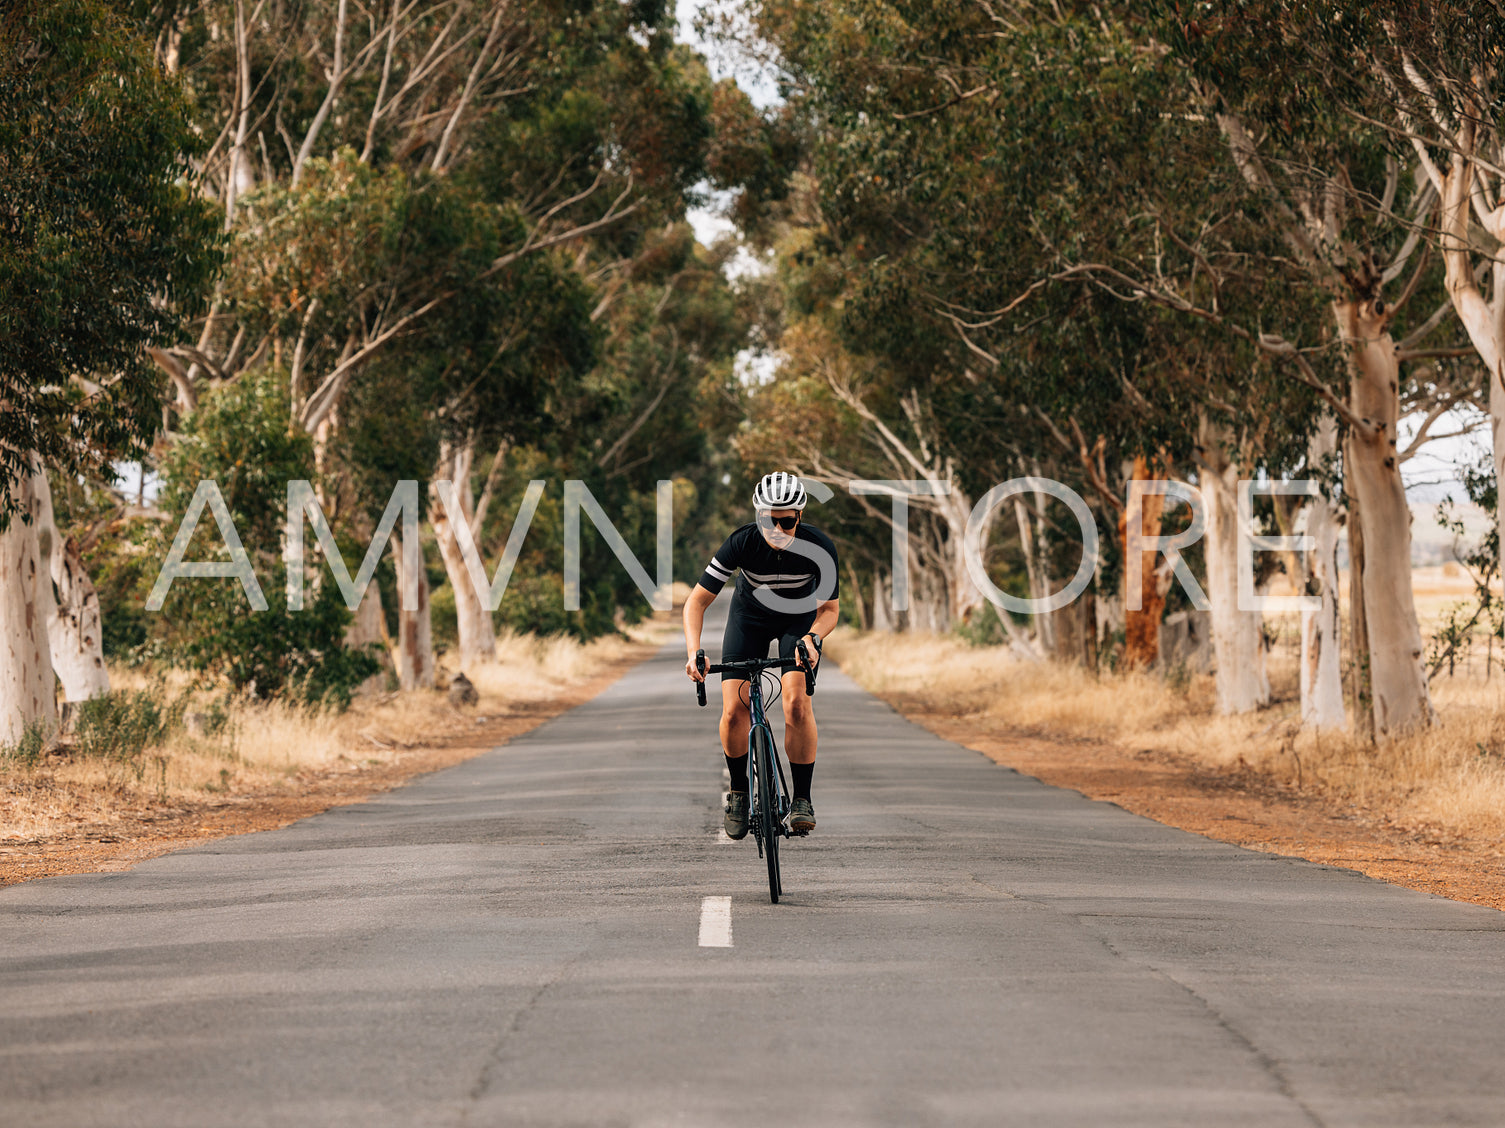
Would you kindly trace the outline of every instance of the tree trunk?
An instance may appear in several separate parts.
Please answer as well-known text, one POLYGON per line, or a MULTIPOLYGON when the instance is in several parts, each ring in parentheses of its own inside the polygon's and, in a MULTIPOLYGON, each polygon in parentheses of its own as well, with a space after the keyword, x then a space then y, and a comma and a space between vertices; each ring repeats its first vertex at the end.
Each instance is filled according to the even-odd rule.
POLYGON ((495 660, 496 637, 492 615, 472 579, 457 537, 455 522, 465 521, 479 552, 479 530, 471 479, 474 462, 474 444, 468 443, 460 447, 443 447, 437 479, 452 481, 459 514, 448 513, 435 490, 431 489, 430 518, 447 577, 455 598, 458 634, 459 664, 462 671, 495 660))
POLYGON ((1046 625, 1043 635, 1049 642, 1049 648, 1045 652, 1056 660, 1069 665, 1085 664, 1087 652, 1087 638, 1092 630, 1088 625, 1088 614, 1093 613, 1089 600, 1090 592, 1085 594, 1072 603, 1055 611, 1036 616, 1036 621, 1046 625))
POLYGON ((1410 514, 1397 458, 1396 435, 1399 412, 1399 367, 1394 344, 1376 302, 1351 299, 1333 303, 1339 331, 1348 350, 1351 380, 1351 410, 1370 426, 1350 428, 1349 463, 1345 468, 1359 502, 1359 520, 1364 549, 1363 602, 1369 641, 1369 677, 1373 700, 1374 732, 1381 739, 1429 726, 1436 721, 1422 658, 1424 651, 1412 593, 1410 514))
POLYGON ((1082 629, 1081 642, 1083 647, 1082 662, 1087 669, 1095 674, 1099 667, 1100 640, 1098 634, 1098 616, 1095 590, 1090 584, 1080 600, 1082 629))
MULTIPOLYGON (((394 660, 401 689, 408 690, 433 687, 435 683, 435 661, 432 640, 432 625, 429 586, 426 571, 420 562, 417 575, 418 605, 417 610, 407 610, 399 600, 398 617, 399 630, 394 660)), ((403 544, 400 533, 394 530, 391 541, 396 566, 398 592, 402 591, 405 585, 403 544)))
MULTIPOLYGON (((1482 171, 1460 155, 1455 157, 1443 182, 1437 185, 1441 196, 1439 234, 1445 269, 1446 289, 1455 312, 1488 374, 1488 400, 1491 423, 1493 463, 1497 482, 1505 481, 1505 262, 1496 257, 1490 268, 1492 283, 1489 300, 1484 298, 1474 261, 1474 241, 1469 230, 1474 219, 1470 198, 1482 171)), ((1496 207, 1476 218, 1495 241, 1505 241, 1505 207, 1496 207)))
MULTIPOLYGON (((953 476, 953 493, 937 499, 943 504, 942 515, 945 532, 943 560, 944 593, 942 597, 943 617, 937 628, 946 632, 954 624, 964 622, 987 601, 972 581, 967 567, 965 550, 966 530, 973 506, 973 498, 958 489, 953 476)), ((996 508, 983 522, 981 544, 987 545, 996 513, 996 508)))
POLYGON ((1271 692, 1266 670, 1260 611, 1241 611, 1238 606, 1238 533, 1237 486, 1240 470, 1229 460, 1227 431, 1204 422, 1200 429, 1202 495, 1207 512, 1207 531, 1204 544, 1218 708, 1225 715, 1249 713, 1269 703, 1271 692))
POLYGON ((875 568, 873 583, 873 613, 872 626, 875 631, 893 632, 894 628, 891 606, 891 594, 881 568, 875 568))
POLYGON ((458 632, 458 657, 461 670, 471 669, 480 664, 494 661, 496 640, 493 620, 480 595, 475 589, 458 543, 453 525, 436 498, 430 512, 436 539, 448 579, 454 594, 458 632))
MULTIPOLYGON (((1141 600, 1139 610, 1128 609, 1127 590, 1125 601, 1125 668, 1153 666, 1157 658, 1159 626, 1163 616, 1165 599, 1155 567, 1158 554, 1154 551, 1141 550, 1141 600)), ((1128 557, 1128 523, 1131 512, 1137 511, 1140 516, 1140 534, 1146 539, 1160 536, 1164 499, 1160 494, 1137 494, 1132 492, 1129 507, 1120 515, 1119 534, 1126 561, 1128 557)), ((1142 455, 1134 459, 1133 476, 1134 480, 1149 480, 1152 475, 1147 461, 1142 455)))
MULTIPOLYGON (((1374 715, 1369 673, 1370 665, 1370 651, 1364 607, 1363 586, 1365 567, 1365 550, 1359 500, 1355 492, 1351 475, 1345 473, 1345 489, 1348 509, 1346 525, 1349 536, 1349 586, 1351 671, 1350 695, 1356 730, 1366 740, 1374 740, 1374 715)), ((1344 439, 1345 466, 1350 465, 1353 458, 1351 441, 1344 439)))
MULTIPOLYGON (((1322 609, 1302 612, 1300 691, 1302 724, 1315 729, 1346 728, 1342 679, 1337 550, 1340 519, 1336 506, 1328 497, 1317 497, 1307 505, 1304 532, 1314 540, 1304 568, 1306 595, 1321 595, 1322 609)), ((1331 415, 1325 415, 1309 447, 1309 473, 1316 473, 1337 450, 1337 425, 1331 415)))
MULTIPOLYGON (((1032 600, 1043 600, 1050 594, 1048 572, 1045 558, 1043 536, 1037 537, 1031 527, 1028 509, 1022 497, 1017 494, 1013 500, 1017 526, 1032 600)), ((1059 612, 1033 615, 1039 646, 1042 652, 1048 654, 1056 652, 1055 618, 1063 612, 1059 612)), ((1036 504, 1043 506, 1045 495, 1036 494, 1036 504)))
POLYGON ((916 567, 912 561, 911 592, 908 623, 910 630, 928 633, 942 633, 948 629, 947 617, 949 586, 944 578, 935 574, 931 569, 922 566, 916 567))
POLYGON ((20 511, 13 515, 6 530, 0 533, 0 745, 14 745, 28 729, 39 726, 50 734, 56 728, 57 717, 54 674, 49 653, 44 586, 50 590, 50 581, 44 568, 36 523, 24 523, 21 515, 36 512, 37 501, 33 475, 19 479, 14 487, 20 511))
POLYGON ((37 464, 33 474, 34 524, 43 561, 45 578, 39 585, 38 595, 46 610, 48 642, 53 669, 62 685, 64 702, 78 703, 109 692, 110 683, 102 649, 102 625, 99 599, 81 559, 77 543, 71 538, 63 538, 56 524, 49 482, 44 468, 37 464))
MULTIPOLYGON (((382 602, 380 585, 374 584, 369 587, 345 632, 344 644, 349 648, 363 650, 373 645, 382 646, 390 663, 393 643, 387 631, 382 602)), ((385 680, 385 672, 377 672, 360 687, 366 691, 380 690, 385 680)))
POLYGON ((859 576, 849 557, 847 561, 849 598, 852 602, 860 631, 865 632, 869 629, 869 622, 859 576))

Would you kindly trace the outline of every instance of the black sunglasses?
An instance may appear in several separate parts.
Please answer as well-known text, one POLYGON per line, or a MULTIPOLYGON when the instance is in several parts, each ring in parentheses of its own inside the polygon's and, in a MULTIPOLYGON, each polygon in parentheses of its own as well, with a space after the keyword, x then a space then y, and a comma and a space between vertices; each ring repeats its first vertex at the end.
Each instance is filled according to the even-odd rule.
POLYGON ((793 531, 797 526, 800 520, 799 516, 776 517, 770 516, 770 520, 780 528, 786 531, 793 531))

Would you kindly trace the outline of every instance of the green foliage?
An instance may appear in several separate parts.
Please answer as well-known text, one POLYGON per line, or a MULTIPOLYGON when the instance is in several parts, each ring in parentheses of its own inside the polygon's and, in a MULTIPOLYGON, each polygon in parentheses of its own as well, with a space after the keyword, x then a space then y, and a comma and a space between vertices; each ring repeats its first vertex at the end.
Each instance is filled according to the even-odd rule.
MULTIPOLYGON (((269 370, 214 392, 185 424, 178 441, 163 464, 164 488, 160 499, 163 508, 175 516, 182 515, 201 480, 215 480, 242 541, 249 551, 263 555, 277 551, 285 525, 287 481, 314 478, 312 441, 309 436, 288 426, 285 384, 274 371, 269 370)), ((195 535, 194 545, 197 549, 219 538, 208 510, 195 535)))
POLYGON ((45 750, 51 733, 45 723, 38 721, 26 723, 19 739, 15 743, 8 745, 0 745, 0 763, 11 763, 27 769, 36 768, 45 750))
POLYGON ((129 764, 137 762, 147 749, 161 744, 171 727, 181 722, 185 699, 170 703, 164 708, 159 691, 116 691, 98 696, 77 705, 74 725, 73 744, 78 753, 84 757, 129 764))
MULTIPOLYGON (((400 6, 401 32, 383 43, 385 7, 350 17, 343 46, 350 70, 294 184, 292 162, 330 87, 325 65, 339 7, 331 0, 265 6, 244 40, 251 70, 250 116, 266 128, 239 168, 224 280, 197 352, 178 348, 191 389, 161 414, 162 381, 153 382, 151 410, 168 425, 161 506, 177 519, 200 479, 218 480, 272 609, 253 615, 236 581, 179 580, 160 618, 138 610, 172 529, 110 520, 90 543, 111 653, 164 658, 265 694, 344 694, 369 660, 339 646, 346 615, 326 582, 301 616, 284 613, 280 541, 286 479, 316 477, 338 543, 361 554, 397 480, 450 477, 457 449, 473 453, 477 492, 493 450, 508 452, 480 548, 493 564, 529 477, 546 477, 550 492, 499 618, 521 628, 599 635, 644 613, 644 599, 587 521, 582 612, 561 608, 562 480, 583 477, 651 570, 656 480, 677 480, 679 552, 702 564, 723 474, 737 465, 724 440, 741 419, 733 359, 749 335, 748 304, 720 272, 731 249, 699 249, 683 216, 704 185, 739 193, 746 213, 780 198, 797 153, 790 120, 757 113, 733 84, 713 85, 701 59, 673 41, 674 12, 661 1, 572 0, 400 6)), ((240 95, 233 12, 217 0, 116 0, 187 86, 196 135, 192 188, 226 202, 240 95)), ((204 521, 186 558, 223 558, 212 519, 204 521)), ((433 583, 436 642, 449 642, 448 584, 433 583)), ((385 559, 376 572, 388 615, 395 614, 393 568, 385 559)), ((78 508, 79 525, 105 516, 78 508)))
POLYGON ((580 611, 565 611, 563 603, 563 480, 582 477, 650 576, 655 572, 656 499, 652 489, 638 490, 622 479, 608 479, 566 466, 560 468, 540 450, 516 451, 505 473, 485 536, 489 543, 504 544, 529 479, 544 479, 546 488, 497 616, 500 622, 516 631, 549 634, 566 633, 585 640, 616 631, 619 613, 626 623, 637 623, 648 611, 647 603, 587 516, 582 515, 581 542, 580 611))
POLYGON ((143 348, 171 340, 186 314, 199 305, 220 259, 215 216, 183 183, 200 140, 190 131, 188 107, 176 85, 159 72, 146 45, 101 0, 16 0, 0 18, 0 197, 7 201, 0 229, 0 389, 0 529, 13 513, 11 483, 31 451, 72 474, 89 470, 109 476, 109 460, 141 453, 157 430, 163 382, 143 348), (92 374, 102 378, 85 385, 71 379, 92 374))
MULTIPOLYGON (((210 397, 187 422, 180 440, 164 464, 163 507, 179 522, 199 480, 217 480, 242 541, 250 554, 270 607, 265 613, 251 610, 238 580, 207 579, 176 580, 164 609, 167 631, 165 652, 175 663, 226 678, 233 687, 264 697, 286 695, 311 703, 348 704, 352 690, 380 668, 373 655, 343 646, 343 634, 351 618, 332 579, 326 578, 300 613, 287 612, 284 563, 279 555, 286 515, 286 483, 293 479, 315 479, 311 440, 304 432, 288 430, 285 385, 272 374, 244 378, 210 397)), ((227 555, 207 510, 191 542, 188 560, 227 555)))
POLYGON ((967 621, 957 624, 954 628, 954 633, 973 647, 990 647, 1004 645, 1007 641, 1007 636, 995 613, 989 607, 983 607, 967 621))

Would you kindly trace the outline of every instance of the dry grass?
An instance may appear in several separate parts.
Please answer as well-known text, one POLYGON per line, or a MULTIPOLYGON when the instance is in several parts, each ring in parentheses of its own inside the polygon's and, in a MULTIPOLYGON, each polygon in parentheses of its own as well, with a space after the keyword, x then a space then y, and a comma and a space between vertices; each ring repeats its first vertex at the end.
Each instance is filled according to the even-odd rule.
POLYGON ((1482 671, 1435 679, 1432 689, 1443 724, 1424 734, 1373 747, 1340 734, 1317 735, 1299 729, 1295 663, 1280 651, 1270 661, 1275 704, 1255 715, 1217 716, 1212 678, 1204 674, 1177 687, 1153 673, 1093 674, 1083 669, 1017 661, 1001 648, 974 648, 955 638, 842 632, 833 636, 828 652, 863 686, 902 704, 985 721, 989 727, 1114 742, 1130 750, 1171 754, 1223 773, 1256 772, 1281 785, 1321 796, 1334 806, 1362 811, 1400 827, 1423 831, 1443 840, 1458 836, 1505 844, 1505 675, 1498 670, 1486 681, 1482 671))
MULTIPOLYGON (((147 691, 161 703, 211 718, 209 730, 193 734, 182 723, 172 725, 163 743, 124 763, 83 756, 64 742, 33 766, 0 762, 0 841, 33 841, 69 833, 89 825, 107 825, 122 814, 183 809, 208 798, 297 790, 307 780, 389 764, 409 750, 462 739, 482 721, 535 707, 588 680, 648 642, 661 642, 673 628, 673 617, 665 613, 627 630, 628 638, 610 637, 583 644, 567 637, 545 638, 504 633, 498 642, 496 663, 467 672, 481 697, 475 708, 457 709, 442 690, 364 695, 342 712, 230 697, 222 690, 196 688, 186 674, 175 672, 153 678, 131 668, 110 670, 115 691, 147 691)), ((453 675, 441 663, 441 686, 453 675)))

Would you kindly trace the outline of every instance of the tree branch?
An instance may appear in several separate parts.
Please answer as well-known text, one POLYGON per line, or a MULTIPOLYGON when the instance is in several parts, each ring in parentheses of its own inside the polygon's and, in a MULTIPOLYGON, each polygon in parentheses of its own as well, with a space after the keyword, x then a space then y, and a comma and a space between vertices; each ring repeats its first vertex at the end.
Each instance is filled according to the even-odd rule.
POLYGON ((452 290, 436 297, 418 309, 404 316, 338 365, 310 396, 299 415, 299 420, 306 431, 313 432, 332 409, 347 378, 354 368, 377 351, 389 340, 410 324, 454 295, 452 290))

